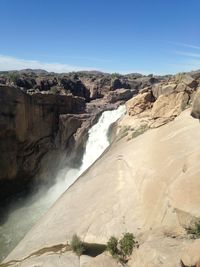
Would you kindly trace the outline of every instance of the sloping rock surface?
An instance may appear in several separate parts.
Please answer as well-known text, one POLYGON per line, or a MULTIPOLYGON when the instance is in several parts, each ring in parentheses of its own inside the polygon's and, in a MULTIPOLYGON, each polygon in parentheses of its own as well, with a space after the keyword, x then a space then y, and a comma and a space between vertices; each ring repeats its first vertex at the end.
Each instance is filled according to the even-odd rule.
POLYGON ((185 233, 185 212, 191 220, 195 218, 200 218, 200 185, 198 177, 200 176, 199 163, 200 154, 199 123, 190 116, 190 111, 186 110, 172 122, 159 128, 150 130, 139 136, 128 141, 124 139, 114 143, 106 153, 66 191, 49 211, 33 228, 7 258, 5 261, 21 259, 29 255, 33 252, 44 247, 62 243, 70 239, 75 232, 85 241, 89 242, 106 243, 111 235, 119 236, 124 232, 128 231, 135 234, 141 246, 136 254, 138 265, 133 261, 132 266, 170 266, 167 262, 172 258, 172 267, 179 266, 182 253, 187 246, 194 241, 188 239, 185 233), (139 251, 153 251, 145 254, 139 251), (151 265, 147 265, 151 259, 151 265))

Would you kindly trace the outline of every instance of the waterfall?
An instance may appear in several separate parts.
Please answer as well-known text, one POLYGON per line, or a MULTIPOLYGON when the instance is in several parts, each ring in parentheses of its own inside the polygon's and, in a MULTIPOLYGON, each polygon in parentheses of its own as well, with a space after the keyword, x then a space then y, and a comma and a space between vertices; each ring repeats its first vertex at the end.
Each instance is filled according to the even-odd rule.
POLYGON ((109 111, 104 111, 96 124, 92 126, 88 133, 88 139, 86 145, 85 151, 83 157, 82 163, 79 169, 70 169, 67 167, 61 170, 58 174, 56 180, 56 184, 48 191, 47 199, 49 199, 48 195, 55 199, 65 191, 70 185, 74 183, 79 176, 90 166, 97 160, 109 145, 108 132, 110 125, 117 121, 125 112, 126 110, 125 106, 119 106, 118 109, 109 111))
POLYGON ((58 173, 56 179, 56 183, 48 190, 43 188, 28 199, 20 196, 16 201, 17 204, 9 210, 6 221, 0 224, 0 246, 2 249, 0 252, 0 261, 10 252, 38 220, 67 188, 72 185, 83 172, 96 161, 109 145, 108 136, 108 130, 111 124, 118 120, 126 111, 125 106, 120 106, 115 110, 103 112, 97 123, 93 126, 91 128, 88 133, 88 139, 86 145, 85 153, 84 153, 81 167, 78 169, 74 169, 67 167, 62 168, 58 173))
POLYGON ((108 133, 109 126, 120 118, 125 112, 126 111, 125 106, 120 106, 118 109, 110 111, 104 111, 97 124, 94 125, 89 131, 89 137, 87 142, 85 151, 82 162, 82 165, 80 169, 80 174, 84 171, 92 164, 93 164, 96 159, 98 159, 105 150, 109 145, 108 136, 107 137, 108 133))

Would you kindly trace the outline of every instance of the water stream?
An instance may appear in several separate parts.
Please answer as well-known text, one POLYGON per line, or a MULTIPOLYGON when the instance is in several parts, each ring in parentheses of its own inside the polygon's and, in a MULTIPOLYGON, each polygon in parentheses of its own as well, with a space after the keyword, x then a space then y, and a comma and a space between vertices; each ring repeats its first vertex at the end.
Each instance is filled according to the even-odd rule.
MULTIPOLYGON (((118 109, 110 111, 103 112, 97 123, 89 130, 89 135, 82 161, 82 166, 78 169, 73 169, 68 166, 64 166, 58 173, 55 180, 56 182, 51 188, 47 189, 43 188, 36 193, 33 194, 27 198, 20 194, 15 200, 15 204, 9 207, 6 218, 2 220, 0 219, 0 262, 17 244, 38 220, 49 208, 64 191, 67 190, 86 169, 94 163, 109 145, 108 136, 108 130, 111 124, 118 120, 125 112, 125 106, 120 106, 118 109)), ((0 207, 0 217, 2 208, 0 207)))

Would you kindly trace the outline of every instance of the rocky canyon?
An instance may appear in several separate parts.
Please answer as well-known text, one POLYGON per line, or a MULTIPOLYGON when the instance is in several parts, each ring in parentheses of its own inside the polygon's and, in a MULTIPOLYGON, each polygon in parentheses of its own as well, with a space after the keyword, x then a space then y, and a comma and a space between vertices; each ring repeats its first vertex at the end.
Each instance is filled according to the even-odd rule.
MULTIPOLYGON (((26 69, 21 71, 0 72, 0 202, 6 203, 22 192, 30 192, 36 185, 38 189, 46 184, 49 189, 55 183, 59 168, 67 166, 74 170, 79 168, 83 162, 87 143, 91 135, 90 130, 102 119, 102 125, 107 116, 101 117, 107 111, 115 111, 125 104, 126 114, 122 110, 109 125, 109 129, 99 132, 98 140, 103 142, 104 132, 110 144, 99 158, 74 179, 67 190, 63 187, 63 193, 48 210, 44 215, 40 217, 13 250, 5 252, 1 267, 13 266, 20 267, 48 267, 52 266, 83 267, 196 267, 200 267, 200 238, 188 232, 200 223, 200 171, 199 167, 200 147, 200 71, 195 71, 173 75, 159 76, 134 73, 125 75, 88 71, 58 74, 41 70, 26 69), (125 264, 120 262, 106 251, 94 256, 86 255, 77 256, 68 248, 73 235, 77 234, 85 243, 106 245, 111 236, 119 237, 126 232, 134 233, 137 245, 125 264)), ((96 138, 92 144, 91 154, 96 150, 96 138)))

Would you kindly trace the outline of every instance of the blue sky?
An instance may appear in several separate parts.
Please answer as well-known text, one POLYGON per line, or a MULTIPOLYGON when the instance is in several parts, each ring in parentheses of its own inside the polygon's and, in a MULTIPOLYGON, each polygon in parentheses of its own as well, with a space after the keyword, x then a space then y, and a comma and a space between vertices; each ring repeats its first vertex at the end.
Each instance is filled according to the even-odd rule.
POLYGON ((0 0, 0 70, 29 68, 42 68, 52 71, 61 72, 88 69, 93 69, 111 72, 119 72, 123 73, 134 72, 162 74, 181 72, 200 68, 200 0, 95 0, 0 0))

